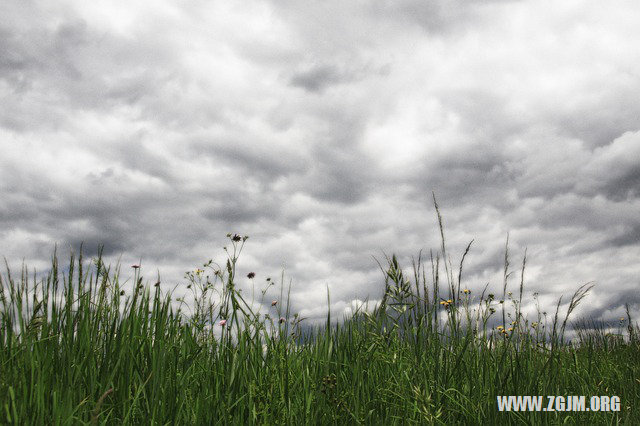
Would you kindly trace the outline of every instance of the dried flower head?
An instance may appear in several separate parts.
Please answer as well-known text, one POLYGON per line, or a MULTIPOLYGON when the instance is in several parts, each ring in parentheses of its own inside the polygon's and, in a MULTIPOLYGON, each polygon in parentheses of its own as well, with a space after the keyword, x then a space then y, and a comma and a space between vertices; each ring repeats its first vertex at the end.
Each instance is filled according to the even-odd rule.
POLYGON ((253 272, 249 272, 251 273, 248 273, 247 277, 250 279, 253 279, 255 277, 255 273, 253 272))

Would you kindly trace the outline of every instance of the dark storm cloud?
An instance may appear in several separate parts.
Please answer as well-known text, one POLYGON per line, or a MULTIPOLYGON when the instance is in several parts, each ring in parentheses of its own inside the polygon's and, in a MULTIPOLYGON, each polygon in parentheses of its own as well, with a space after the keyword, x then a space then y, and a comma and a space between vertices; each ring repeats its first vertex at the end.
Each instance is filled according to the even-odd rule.
POLYGON ((624 230, 606 243, 617 247, 632 246, 640 244, 640 223, 632 226, 625 226, 624 230))
POLYGON ((356 153, 344 148, 340 149, 324 146, 313 151, 313 164, 309 171, 300 177, 301 186, 294 184, 294 188, 300 188, 317 199, 329 202, 352 204, 362 201, 372 188, 370 175, 363 166, 366 166, 356 153))
POLYGON ((211 163, 240 168, 246 176, 259 177, 263 184, 268 184, 279 177, 303 171, 309 167, 311 160, 296 150, 286 146, 279 146, 265 139, 259 135, 240 135, 232 134, 228 136, 214 137, 204 135, 188 145, 188 152, 194 159, 209 159, 211 163))
POLYGON ((327 65, 322 66, 315 66, 310 69, 298 72, 291 77, 291 84, 296 87, 300 87, 312 92, 321 92, 329 85, 339 83, 346 80, 335 67, 327 65))

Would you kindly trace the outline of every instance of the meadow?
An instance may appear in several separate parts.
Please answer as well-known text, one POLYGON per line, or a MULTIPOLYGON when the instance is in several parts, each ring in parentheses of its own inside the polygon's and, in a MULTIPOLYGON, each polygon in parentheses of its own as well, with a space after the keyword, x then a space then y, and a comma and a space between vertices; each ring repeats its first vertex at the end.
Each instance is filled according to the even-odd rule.
MULTIPOLYGON (((101 254, 88 261, 72 253, 67 268, 61 268, 54 253, 50 272, 41 279, 24 267, 16 277, 8 268, 0 277, 0 424, 178 424, 193 425, 364 424, 370 425, 457 424, 640 424, 640 354, 637 329, 629 312, 614 325, 583 319, 572 320, 571 314, 591 289, 589 285, 579 287, 566 304, 539 308, 534 318, 521 313, 527 296, 525 279, 526 260, 512 269, 507 245, 504 258, 504 279, 494 291, 471 292, 462 279, 467 249, 454 269, 447 253, 439 211, 442 246, 426 260, 420 254, 405 271, 393 255, 382 264, 381 301, 373 310, 362 309, 338 322, 330 310, 323 326, 305 327, 303 318, 289 310, 289 292, 280 281, 280 299, 266 302, 268 313, 255 312, 254 306, 237 287, 236 267, 247 238, 231 233, 225 260, 221 266, 211 260, 186 275, 187 287, 195 302, 179 301, 156 280, 146 282, 135 264, 133 280, 121 282, 121 268, 104 265, 101 254), (502 395, 587 396, 618 396, 620 410, 605 412, 562 411, 544 412, 499 412, 496 397, 502 395)), ((267 280, 265 288, 276 284, 267 280)))

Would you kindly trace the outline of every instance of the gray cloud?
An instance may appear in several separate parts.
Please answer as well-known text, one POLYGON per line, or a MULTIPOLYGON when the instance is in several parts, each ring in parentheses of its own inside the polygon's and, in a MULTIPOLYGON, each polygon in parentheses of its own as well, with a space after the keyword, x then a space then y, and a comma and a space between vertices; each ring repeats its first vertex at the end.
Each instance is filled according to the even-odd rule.
POLYGON ((143 259, 144 273, 155 277, 157 268, 171 286, 183 282, 182 273, 212 257, 224 258, 225 233, 234 232, 251 235, 239 264, 240 272, 277 277, 283 265, 293 281, 292 306, 319 321, 325 314, 326 285, 339 312, 350 309, 352 299, 380 298, 383 279, 373 258, 396 252, 405 263, 421 249, 438 249, 440 241, 431 195, 435 190, 444 217, 449 253, 456 268, 468 241, 476 239, 465 264, 464 280, 477 293, 488 281, 494 294, 500 286, 505 237, 509 231, 513 271, 528 248, 527 288, 551 303, 586 281, 596 281, 593 297, 578 314, 613 319, 624 300, 637 304, 640 195, 638 106, 634 95, 640 87, 638 7, 630 1, 613 8, 590 3, 551 11, 534 1, 425 2, 408 0, 366 4, 327 2, 302 5, 298 2, 215 3, 192 1, 182 6, 159 2, 152 8, 71 1, 61 4, 11 1, 0 6, 0 244, 6 256, 45 268, 55 244, 63 250, 82 244, 90 255, 103 243, 108 260, 130 264, 143 259))
POLYGON ((291 79, 291 84, 294 86, 303 88, 311 92, 322 92, 327 85, 341 82, 346 80, 335 67, 325 65, 323 66, 318 66, 294 74, 291 79))

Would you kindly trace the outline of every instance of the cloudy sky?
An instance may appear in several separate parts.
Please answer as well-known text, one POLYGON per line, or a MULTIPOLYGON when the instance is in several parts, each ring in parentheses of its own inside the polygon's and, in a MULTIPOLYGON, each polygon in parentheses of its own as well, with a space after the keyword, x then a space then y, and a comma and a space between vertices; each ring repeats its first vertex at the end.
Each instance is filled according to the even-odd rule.
MULTIPOLYGON (((250 235, 238 265, 243 288, 252 288, 245 274, 254 270, 256 289, 285 270, 285 281, 292 280, 292 308, 315 321, 326 316, 326 288, 331 291, 332 311, 342 312, 356 299, 380 299, 384 280, 372 256, 396 253, 404 264, 420 250, 438 249, 440 240, 432 197, 434 191, 442 212, 452 264, 457 265, 469 240, 475 239, 465 263, 464 283, 477 294, 487 282, 499 294, 506 236, 509 232, 512 269, 518 271, 527 247, 526 290, 540 293, 541 304, 551 312, 560 294, 568 298, 579 285, 593 280, 597 285, 576 313, 606 320, 619 318, 627 301, 635 314, 640 313, 640 41, 640 5, 635 1, 433 1, 411 0, 385 1, 57 1, 8 0, 0 2, 0 256, 19 269, 20 262, 45 271, 56 243, 63 258, 83 241, 90 256, 101 243, 110 262, 122 261, 124 275, 131 275, 130 265, 142 259, 142 273, 152 281, 159 269, 165 288, 187 285, 182 275, 211 258, 222 263, 227 232, 250 235)), ((515 290, 520 276, 516 273, 510 284, 515 290)))

